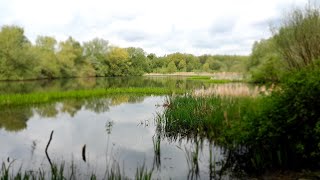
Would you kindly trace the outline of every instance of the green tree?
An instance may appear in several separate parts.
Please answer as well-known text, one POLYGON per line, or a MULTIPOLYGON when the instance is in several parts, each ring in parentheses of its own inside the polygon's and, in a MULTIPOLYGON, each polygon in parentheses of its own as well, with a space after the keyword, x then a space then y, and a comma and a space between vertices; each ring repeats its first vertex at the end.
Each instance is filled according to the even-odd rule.
POLYGON ((273 30, 274 37, 277 48, 281 54, 287 65, 287 69, 299 69, 310 64, 313 66, 316 59, 320 59, 320 48, 319 44, 320 40, 320 8, 315 5, 309 4, 303 9, 296 9, 289 13, 288 16, 283 19, 283 22, 280 28, 273 30))
POLYGON ((180 61, 178 65, 178 70, 184 72, 186 71, 186 65, 187 67, 186 62, 184 59, 180 61))
POLYGON ((146 72, 150 72, 150 61, 145 55, 145 53, 143 49, 139 48, 130 47, 126 49, 128 50, 127 51, 129 56, 129 60, 131 63, 130 70, 130 74, 133 75, 142 75, 146 72))
POLYGON ((95 71, 97 77, 98 76, 106 76, 108 75, 109 67, 107 59, 107 54, 109 50, 109 42, 103 39, 95 38, 94 39, 88 42, 85 42, 83 46, 84 50, 84 55, 88 62, 89 63, 91 64, 95 71))
POLYGON ((210 67, 209 63, 205 63, 203 66, 203 71, 208 72, 210 72, 210 67))
POLYGON ((281 59, 279 54, 274 43, 274 40, 275 39, 271 38, 266 40, 262 40, 259 42, 255 42, 252 51, 252 53, 247 63, 247 68, 249 71, 251 75, 251 80, 258 83, 275 82, 279 81, 280 78, 284 72, 283 66, 281 63, 281 59))
POLYGON ((129 67, 131 64, 129 60, 129 55, 126 49, 121 48, 117 47, 111 47, 109 53, 107 54, 107 58, 109 65, 110 69, 108 75, 111 76, 128 76, 129 74, 129 67))
POLYGON ((50 78, 48 79, 56 78, 60 76, 60 68, 59 70, 58 60, 55 53, 55 46, 57 45, 57 41, 53 37, 43 36, 39 36, 36 40, 36 45, 32 48, 34 56, 36 60, 36 66, 34 70, 37 74, 37 78, 50 78))
POLYGON ((0 34, 0 79, 7 80, 12 80, 21 79, 19 80, 28 79, 32 79, 36 77, 33 73, 34 59, 29 52, 31 44, 25 36, 23 28, 16 26, 2 26, 0 34))
POLYGON ((83 50, 79 42, 78 42, 71 37, 69 37, 66 41, 62 42, 60 42, 59 46, 59 50, 57 54, 58 60, 60 66, 61 74, 64 77, 75 77, 79 75, 82 66, 86 64, 86 63, 82 55, 83 54, 83 50))
POLYGON ((167 69, 167 71, 168 73, 172 73, 177 71, 177 68, 174 62, 172 61, 168 64, 167 69))

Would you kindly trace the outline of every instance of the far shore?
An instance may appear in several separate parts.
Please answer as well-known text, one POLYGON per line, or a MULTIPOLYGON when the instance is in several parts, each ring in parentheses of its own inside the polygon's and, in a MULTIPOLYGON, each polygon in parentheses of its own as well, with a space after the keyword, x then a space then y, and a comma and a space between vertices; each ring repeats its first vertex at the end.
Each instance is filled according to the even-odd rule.
POLYGON ((213 78, 214 79, 226 79, 239 80, 243 80, 244 78, 244 74, 239 72, 217 72, 213 73, 203 72, 177 72, 173 73, 147 73, 143 75, 146 76, 208 76, 213 78))
POLYGON ((236 72, 217 72, 213 73, 203 72, 176 72, 172 73, 147 73, 143 75, 146 76, 210 76, 219 75, 217 74, 222 75, 241 75, 244 73, 236 72))

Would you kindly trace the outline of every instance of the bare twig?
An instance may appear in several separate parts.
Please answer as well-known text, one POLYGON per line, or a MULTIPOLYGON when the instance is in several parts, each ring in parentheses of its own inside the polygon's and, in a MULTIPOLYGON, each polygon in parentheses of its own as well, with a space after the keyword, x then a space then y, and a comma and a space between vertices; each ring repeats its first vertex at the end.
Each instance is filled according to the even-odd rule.
POLYGON ((53 133, 54 132, 52 129, 50 136, 50 137, 45 150, 46 156, 50 164, 50 165, 52 169, 53 165, 49 156, 48 151, 49 146, 51 142, 53 133))

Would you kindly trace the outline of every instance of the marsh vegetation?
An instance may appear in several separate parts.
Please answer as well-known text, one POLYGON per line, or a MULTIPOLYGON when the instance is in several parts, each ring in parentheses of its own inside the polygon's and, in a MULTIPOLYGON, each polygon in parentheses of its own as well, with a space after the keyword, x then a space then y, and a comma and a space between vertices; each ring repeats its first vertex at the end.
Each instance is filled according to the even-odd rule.
POLYGON ((22 28, 14 26, 3 26, 0 32, 0 79, 5 81, 0 82, 0 134, 2 167, 0 171, 1 179, 174 179, 214 179, 247 178, 260 175, 268 171, 298 171, 305 170, 315 172, 315 178, 320 167, 320 47, 320 12, 319 7, 309 4, 303 9, 295 9, 285 17, 279 27, 274 27, 271 38, 254 43, 250 58, 246 56, 208 55, 196 56, 188 54, 176 53, 158 57, 153 54, 146 55, 142 49, 111 47, 106 40, 97 39, 81 44, 70 37, 65 41, 57 43, 55 38, 40 36, 34 45, 25 38, 22 28), (115 76, 137 76, 151 72, 159 73, 192 72, 209 72, 215 74, 208 76, 176 76, 118 77, 115 76), (9 81, 7 80, 27 80, 44 79, 40 81, 9 81), (262 83, 262 85, 248 84, 247 82, 262 83))

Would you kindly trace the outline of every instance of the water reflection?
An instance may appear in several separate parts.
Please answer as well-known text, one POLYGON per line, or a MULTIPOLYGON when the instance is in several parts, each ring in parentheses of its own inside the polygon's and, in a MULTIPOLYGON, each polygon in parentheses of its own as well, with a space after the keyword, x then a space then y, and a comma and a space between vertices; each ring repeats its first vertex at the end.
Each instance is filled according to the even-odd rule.
MULTIPOLYGON (((77 100, 70 100, 46 104, 9 108, 3 107, 0 113, 0 159, 5 163, 9 157, 11 163, 15 159, 16 170, 22 165, 23 169, 31 170, 49 166, 44 152, 49 138, 50 132, 54 130, 53 138, 48 151, 52 160, 57 163, 66 162, 65 167, 76 167, 76 172, 83 175, 88 175, 94 172, 99 177, 104 177, 108 168, 113 167, 120 170, 124 169, 126 177, 134 177, 137 168, 145 164, 148 169, 153 169, 153 179, 230 179, 232 174, 224 169, 225 165, 232 162, 224 149, 213 142, 196 136, 177 136, 173 134, 163 134, 160 127, 154 120, 157 113, 161 114, 163 107, 159 106, 165 102, 166 96, 132 96, 123 94, 115 96, 77 100), (83 152, 85 144, 85 161, 83 161, 83 152)), ((34 82, 14 83, 0 82, 0 89, 1 93, 16 92, 23 93, 37 91, 55 91, 75 89, 114 87, 163 87, 193 89, 210 89, 218 85, 189 81, 183 78, 138 77, 140 78, 121 78, 75 79, 71 81, 62 80, 47 82, 34 82)), ((70 173, 67 169, 65 173, 70 173)))
MULTIPOLYGON (((181 139, 177 141, 173 141, 156 133, 156 125, 153 120, 157 112, 161 112, 163 107, 155 106, 164 102, 166 97, 141 97, 119 98, 115 97, 111 98, 70 101, 34 106, 30 108, 23 107, 14 111, 2 111, 3 115, 1 119, 0 142, 1 142, 0 157, 3 162, 9 157, 15 161, 16 167, 22 165, 23 169, 31 170, 33 168, 50 167, 44 154, 51 130, 54 130, 52 141, 48 150, 51 160, 56 163, 65 162, 65 167, 76 166, 77 172, 83 175, 94 172, 100 177, 105 176, 106 168, 119 167, 122 172, 124 168, 126 177, 134 177, 137 168, 145 164, 147 168, 153 170, 153 179, 198 179, 212 179, 212 168, 216 172, 221 168, 212 162, 223 160, 223 154, 219 147, 206 140, 193 140, 181 139), (83 148, 86 144, 85 156, 87 161, 83 162, 83 148), (7 123, 17 122, 22 125, 9 126, 7 123), (17 121, 10 121, 15 117, 17 121), (127 101, 131 103, 118 103, 127 101), (15 133, 11 132, 14 128, 15 133)), ((67 169, 64 173, 71 173, 67 169)))
POLYGON ((20 93, 41 92, 58 91, 62 91, 82 89, 102 88, 123 87, 159 87, 178 88, 189 89, 203 86, 203 83, 199 82, 195 82, 187 81, 185 77, 137 77, 124 77, 120 78, 86 78, 64 79, 50 80, 30 81, 14 82, 0 81, 0 93, 20 93))
POLYGON ((30 118, 34 116, 38 116, 42 118, 56 118, 58 114, 67 114, 73 118, 79 111, 84 110, 88 110, 98 114, 109 111, 110 107, 120 105, 124 103, 135 103, 142 102, 145 97, 141 96, 118 95, 107 98, 102 98, 80 99, 68 100, 60 102, 46 104, 26 106, 8 107, 2 107, 0 114, 0 128, 4 128, 6 131, 20 131, 27 128, 27 122, 30 118))

